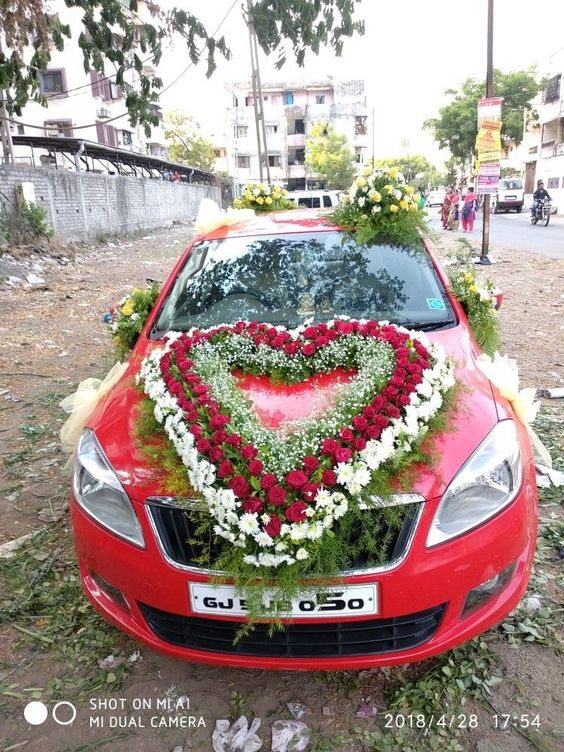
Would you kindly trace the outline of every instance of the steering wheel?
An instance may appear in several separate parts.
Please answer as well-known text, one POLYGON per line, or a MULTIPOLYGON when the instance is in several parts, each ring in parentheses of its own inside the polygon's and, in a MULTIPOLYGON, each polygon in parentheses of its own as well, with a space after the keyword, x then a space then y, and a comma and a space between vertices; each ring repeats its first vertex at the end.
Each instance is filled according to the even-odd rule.
POLYGON ((248 296, 257 299, 263 306, 272 310, 276 307, 263 293, 257 290, 249 289, 245 290, 241 289, 229 290, 224 296, 224 299, 228 297, 235 296, 248 296))

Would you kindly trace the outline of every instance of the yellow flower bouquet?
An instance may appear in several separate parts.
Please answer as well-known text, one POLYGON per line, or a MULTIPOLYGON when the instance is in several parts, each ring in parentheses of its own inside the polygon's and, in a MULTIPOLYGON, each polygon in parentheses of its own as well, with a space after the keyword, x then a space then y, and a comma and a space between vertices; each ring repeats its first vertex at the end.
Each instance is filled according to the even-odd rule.
POLYGON ((362 244, 369 242, 375 238, 382 237, 395 244, 413 247, 419 245, 421 235, 426 229, 423 210, 419 206, 420 195, 416 193, 413 187, 407 184, 397 167, 374 169, 368 166, 345 193, 339 206, 332 215, 332 220, 343 226, 354 228, 357 241, 362 244))
POLYGON ((288 191, 278 186, 271 186, 260 182, 246 184, 245 189, 241 197, 234 200, 233 207, 237 209, 247 208, 259 212, 290 209, 294 209, 294 204, 287 199, 288 191))

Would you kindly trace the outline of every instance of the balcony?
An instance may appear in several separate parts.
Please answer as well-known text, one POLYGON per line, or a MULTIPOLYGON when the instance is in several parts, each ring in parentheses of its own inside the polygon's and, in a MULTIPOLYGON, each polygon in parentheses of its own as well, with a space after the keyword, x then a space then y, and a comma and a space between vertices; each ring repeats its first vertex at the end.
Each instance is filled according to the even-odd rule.
POLYGON ((306 143, 306 134, 294 134, 287 136, 287 146, 290 147, 300 148, 304 148, 306 143))

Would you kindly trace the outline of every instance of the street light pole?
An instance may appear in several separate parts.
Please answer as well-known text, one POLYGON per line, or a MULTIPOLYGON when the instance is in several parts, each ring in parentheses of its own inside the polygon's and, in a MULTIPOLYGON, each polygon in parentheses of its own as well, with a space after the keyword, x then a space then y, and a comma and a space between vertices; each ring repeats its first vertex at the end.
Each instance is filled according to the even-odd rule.
MULTIPOLYGON (((486 98, 493 97, 493 20, 494 0, 488 0, 487 33, 487 60, 486 83, 486 98)), ((484 195, 483 212, 483 222, 482 245, 479 263, 486 265, 492 264, 488 255, 489 245, 490 219, 490 206, 491 198, 489 193, 484 195)))

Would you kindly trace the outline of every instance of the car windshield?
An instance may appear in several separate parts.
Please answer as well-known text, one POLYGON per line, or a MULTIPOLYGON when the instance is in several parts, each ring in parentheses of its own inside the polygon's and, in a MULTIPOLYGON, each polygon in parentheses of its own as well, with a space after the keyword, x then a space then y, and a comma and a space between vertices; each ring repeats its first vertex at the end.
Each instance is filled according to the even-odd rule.
POLYGON ((500 182, 500 190, 521 190, 523 186, 522 180, 507 180, 500 182))
POLYGON ((234 323, 239 320, 252 320, 295 327, 308 320, 325 321, 338 316, 383 320, 425 329, 433 329, 454 324, 456 320, 445 291, 424 248, 411 249, 384 244, 359 245, 350 237, 338 231, 242 237, 203 241, 196 244, 178 275, 150 334, 156 338, 171 330, 185 330, 234 323))

